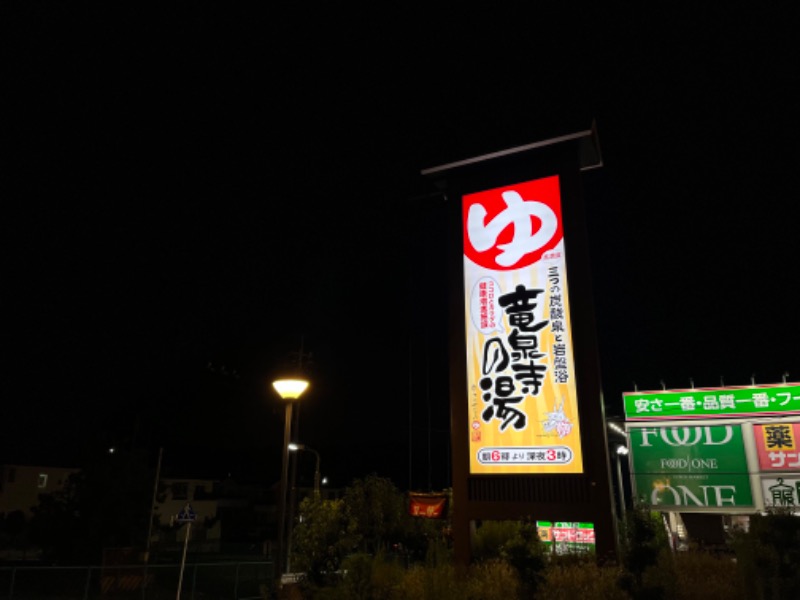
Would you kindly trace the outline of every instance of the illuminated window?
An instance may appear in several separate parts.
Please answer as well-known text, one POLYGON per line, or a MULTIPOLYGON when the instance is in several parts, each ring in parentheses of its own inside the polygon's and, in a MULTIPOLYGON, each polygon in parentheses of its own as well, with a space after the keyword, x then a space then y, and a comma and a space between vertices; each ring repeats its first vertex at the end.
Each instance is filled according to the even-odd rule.
POLYGON ((48 475, 46 474, 39 474, 38 479, 38 488, 46 488, 47 484, 48 475))

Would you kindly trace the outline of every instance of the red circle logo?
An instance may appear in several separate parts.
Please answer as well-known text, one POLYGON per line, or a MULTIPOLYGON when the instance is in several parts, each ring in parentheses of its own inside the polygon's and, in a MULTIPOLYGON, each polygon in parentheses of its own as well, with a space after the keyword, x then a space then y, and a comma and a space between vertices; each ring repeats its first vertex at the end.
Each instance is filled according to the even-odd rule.
POLYGON ((489 270, 500 271, 524 268, 538 262, 545 253, 555 248, 563 238, 559 184, 558 175, 467 195, 463 197, 462 220, 465 255, 474 263, 489 270))

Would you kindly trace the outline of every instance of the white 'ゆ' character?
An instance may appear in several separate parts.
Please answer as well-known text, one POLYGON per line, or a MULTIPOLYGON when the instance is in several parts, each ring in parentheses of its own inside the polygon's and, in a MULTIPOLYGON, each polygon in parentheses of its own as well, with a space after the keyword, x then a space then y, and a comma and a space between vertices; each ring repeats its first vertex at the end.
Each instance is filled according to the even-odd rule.
POLYGON ((494 246, 500 233, 510 224, 514 224, 514 234, 511 242, 497 246, 501 251, 496 260, 500 266, 507 267, 514 265, 524 256, 541 248, 551 240, 558 227, 557 217, 553 210, 545 204, 537 201, 524 201, 518 192, 512 190, 501 193, 507 208, 494 217, 489 223, 485 223, 487 211, 481 204, 474 204, 468 209, 467 230, 470 241, 477 251, 484 252, 494 246), (531 216, 537 217, 541 222, 541 226, 537 232, 533 233, 531 216))

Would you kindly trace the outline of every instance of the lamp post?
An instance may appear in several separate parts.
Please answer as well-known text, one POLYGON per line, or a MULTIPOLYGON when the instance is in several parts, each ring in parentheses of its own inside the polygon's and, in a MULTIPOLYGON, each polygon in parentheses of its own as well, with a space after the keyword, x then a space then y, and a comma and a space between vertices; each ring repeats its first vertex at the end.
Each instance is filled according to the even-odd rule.
POLYGON ((616 473, 618 479, 620 507, 621 507, 620 517, 624 522, 626 514, 626 503, 624 485, 621 466, 621 457, 629 454, 629 450, 627 446, 621 444, 617 446, 614 454, 615 456, 616 473))
POLYGON ((272 382, 273 387, 285 402, 285 414, 284 441, 282 451, 282 469, 280 491, 278 522, 279 529, 278 534, 277 569, 279 579, 283 574, 287 561, 285 555, 287 546, 285 537, 286 525, 286 503, 288 480, 289 445, 291 436, 292 412, 294 401, 298 400, 309 385, 308 381, 301 379, 283 379, 272 382))
POLYGON ((315 450, 305 445, 305 444, 292 443, 288 445, 288 449, 292 451, 297 451, 304 450, 313 452, 316 458, 316 463, 314 477, 314 494, 315 500, 320 500, 320 454, 315 450))
POLYGON ((624 482, 621 465, 621 457, 628 455, 629 449, 627 445, 628 438, 626 430, 614 421, 607 421, 608 427, 612 432, 625 440, 625 442, 614 442, 614 447, 613 456, 614 458, 619 500, 619 511, 618 516, 620 520, 624 521, 626 516, 626 502, 624 482))

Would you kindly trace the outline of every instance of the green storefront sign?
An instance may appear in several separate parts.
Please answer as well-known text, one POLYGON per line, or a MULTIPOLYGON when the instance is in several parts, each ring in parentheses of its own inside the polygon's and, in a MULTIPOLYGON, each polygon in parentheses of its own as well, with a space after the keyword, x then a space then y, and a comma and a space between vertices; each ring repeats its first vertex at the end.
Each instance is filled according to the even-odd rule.
POLYGON ((753 506, 753 501, 741 426, 737 425, 703 426, 683 425, 679 426, 659 426, 629 427, 629 435, 632 460, 631 467, 637 497, 646 504, 655 506, 693 508, 704 507, 728 508, 753 506))
POLYGON ((684 418, 736 417, 751 415, 777 415, 800 414, 800 384, 791 384, 781 385, 755 386, 737 388, 715 388, 684 390, 672 390, 641 392, 628 392, 623 394, 624 406, 627 421, 636 421, 684 418))
POLYGON ((547 549, 557 554, 569 554, 587 552, 594 552, 596 545, 594 524, 589 522, 558 522, 536 521, 540 540, 547 549))

